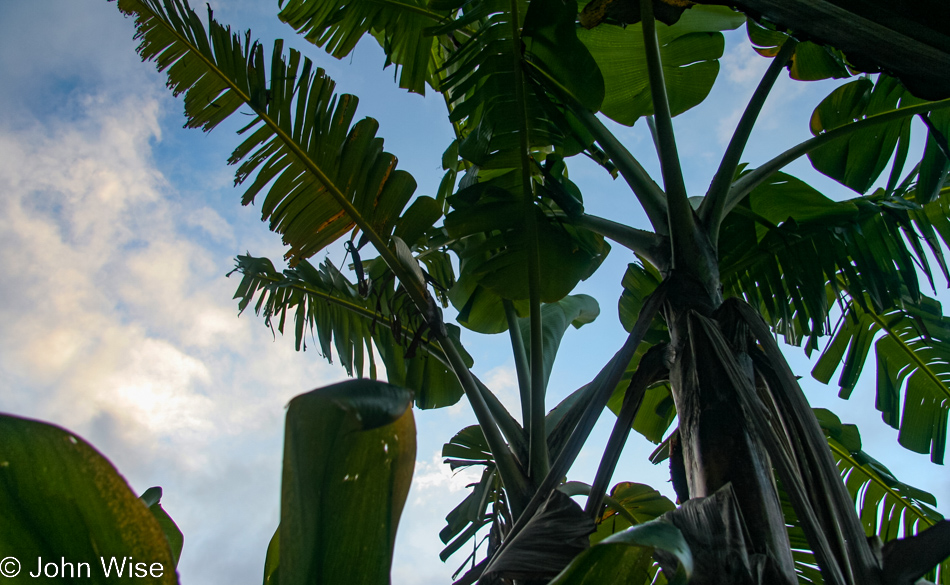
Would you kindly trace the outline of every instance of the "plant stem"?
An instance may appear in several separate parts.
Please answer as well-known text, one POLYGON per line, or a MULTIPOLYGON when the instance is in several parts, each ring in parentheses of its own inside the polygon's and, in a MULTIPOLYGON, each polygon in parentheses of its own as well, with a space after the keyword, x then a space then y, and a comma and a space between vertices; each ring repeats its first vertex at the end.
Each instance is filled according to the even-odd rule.
POLYGON ((671 113, 666 88, 652 5, 652 1, 640 1, 641 20, 656 130, 656 140, 658 144, 664 187, 667 195, 669 230, 672 241, 672 268, 680 268, 692 264, 695 253, 695 227, 692 210, 688 198, 676 146, 671 113))
POLYGON ((653 348, 643 357, 625 393, 621 409, 606 445, 584 510, 594 521, 599 515, 609 482, 612 477, 635 418, 643 399, 647 387, 656 380, 658 375, 666 369, 664 361, 665 348, 653 348))
POLYGON ((772 88, 780 73, 794 53, 797 41, 789 36, 782 46, 779 52, 772 61, 752 96, 738 124, 699 211, 699 215, 704 220, 709 238, 713 245, 717 245, 719 229, 721 223, 730 186, 754 125, 772 88))
POLYGON ((530 493, 525 476, 499 431, 478 385, 453 343, 447 338, 439 338, 439 342, 457 375, 483 432, 494 459, 503 484, 511 496, 508 501, 515 517, 519 517, 523 511, 524 501, 530 493))
POLYGON ((644 210, 656 234, 668 234, 667 205, 666 196, 641 165, 626 148, 604 125, 595 114, 579 105, 573 110, 583 124, 594 137, 599 145, 610 158, 634 193, 644 210))
POLYGON ((950 99, 901 108, 872 116, 822 133, 791 148, 750 172, 734 183, 729 191, 724 211, 724 215, 729 213, 742 199, 776 172, 800 157, 834 140, 848 135, 860 130, 918 114, 950 108, 950 99))
POLYGON ((662 267, 666 262, 661 255, 662 237, 647 231, 638 229, 603 218, 587 214, 584 214, 574 220, 574 224, 604 236, 629 249, 648 261, 656 267, 662 267))
POLYGON ((517 316, 512 301, 503 298, 503 305, 505 312, 516 370, 521 400, 522 414, 522 424, 527 427, 530 420, 529 406, 531 393, 529 364, 517 316))
MULTIPOLYGON (((628 337, 623 345, 590 384, 589 401, 585 411, 566 444, 556 459, 549 472, 540 484, 532 497, 493 558, 497 558, 499 554, 514 537, 520 532, 557 485, 562 481, 576 458, 594 426, 598 417, 641 343, 660 308, 666 299, 668 281, 664 281, 646 300, 628 337)), ((492 565, 490 561, 486 570, 492 565)))
POLYGON ((528 260, 527 272, 529 297, 530 340, 530 356, 529 361, 531 376, 527 429, 529 437, 529 473, 536 483, 547 474, 549 466, 544 418, 545 412, 545 394, 541 304, 540 294, 541 278, 537 217, 534 206, 533 186, 530 173, 529 132, 524 87, 525 80, 521 50, 519 13, 517 0, 511 0, 509 14, 512 37, 512 59, 515 99, 520 126, 519 138, 520 146, 520 168, 523 197, 523 207, 525 234, 528 244, 527 254, 528 260))

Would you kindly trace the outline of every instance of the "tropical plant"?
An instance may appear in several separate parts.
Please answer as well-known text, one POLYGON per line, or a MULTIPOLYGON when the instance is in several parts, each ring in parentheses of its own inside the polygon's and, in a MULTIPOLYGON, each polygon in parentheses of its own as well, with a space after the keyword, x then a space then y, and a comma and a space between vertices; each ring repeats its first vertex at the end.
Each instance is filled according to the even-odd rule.
POLYGON ((327 358, 334 351, 349 372, 375 378, 379 359, 395 386, 363 379, 297 398, 288 412, 281 522, 269 552, 264 581, 297 582, 385 582, 412 459, 411 395, 419 409, 449 405, 465 394, 479 422, 445 444, 448 465, 483 467, 481 481, 446 521, 447 556, 487 527, 488 545, 458 582, 603 582, 777 583, 908 584, 923 575, 950 584, 948 527, 928 495, 901 483, 861 449, 857 432, 824 411, 814 414, 773 338, 777 335, 812 352, 822 336, 833 335, 814 374, 827 382, 841 363, 842 395, 852 390, 873 343, 878 364, 878 406, 905 446, 943 462, 950 388, 945 320, 936 302, 923 296, 917 274, 950 276, 942 251, 948 240, 950 100, 926 103, 884 74, 846 82, 819 104, 810 122, 814 137, 754 169, 741 164, 745 144, 772 86, 785 67, 797 80, 850 76, 846 56, 725 8, 665 2, 441 0, 284 0, 279 17, 319 47, 343 58, 366 33, 378 40, 407 90, 442 93, 456 136, 442 160, 445 176, 436 198, 414 197, 415 182, 384 149, 371 117, 354 123, 357 98, 334 93, 334 83, 308 59, 277 41, 268 60, 262 45, 192 11, 185 0, 118 0, 119 9, 135 18, 140 55, 167 73, 172 92, 183 95, 188 126, 210 130, 242 109, 253 114, 232 157, 245 204, 255 201, 287 247, 287 270, 252 256, 238 258, 240 308, 251 307, 282 331, 290 316, 299 348, 311 330, 327 358), (742 116, 707 192, 691 199, 681 172, 671 117, 702 103, 716 79, 725 30, 745 24, 755 49, 773 60, 742 116), (597 270, 610 248, 608 240, 632 252, 618 309, 629 337, 589 382, 552 409, 544 399, 558 345, 571 324, 578 328, 599 315, 597 301, 571 291, 597 270), (509 335, 521 393, 522 412, 510 413, 473 373, 456 328, 442 319, 451 303, 463 328, 509 335), (580 187, 569 179, 568 160, 583 154, 625 180, 651 223, 647 230, 585 213, 580 187), (661 445, 654 459, 669 457, 678 508, 646 486, 622 482, 606 493, 631 427, 661 445), (564 479, 600 414, 609 405, 617 414, 616 425, 590 485, 564 479), (658 184, 603 122, 603 116, 630 126, 644 117, 657 146, 663 176, 658 184), (805 154, 816 169, 860 194, 837 202, 780 170, 805 154), (342 238, 353 262, 354 282, 329 262, 315 268, 307 260, 342 238), (913 116, 924 118, 929 135, 921 160, 905 174, 913 116), (356 500, 377 521, 358 528, 340 516, 356 500), (890 164, 887 185, 865 195, 890 164), (570 497, 587 495, 584 510, 570 497))

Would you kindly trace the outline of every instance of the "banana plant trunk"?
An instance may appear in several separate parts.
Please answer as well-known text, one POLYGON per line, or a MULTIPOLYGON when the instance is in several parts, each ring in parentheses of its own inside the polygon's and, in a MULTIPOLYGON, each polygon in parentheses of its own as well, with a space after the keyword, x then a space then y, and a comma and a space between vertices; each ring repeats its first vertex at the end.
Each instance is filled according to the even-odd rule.
MULTIPOLYGON (((688 521, 675 521, 692 544, 700 544, 703 559, 696 568, 694 580, 722 583, 767 583, 794 585, 797 581, 784 518, 768 454, 743 414, 734 384, 706 338, 693 334, 692 317, 698 315, 714 321, 722 301, 717 273, 699 276, 673 270, 668 276, 672 283, 664 310, 671 337, 670 353, 670 380, 679 420, 679 444, 671 460, 672 467, 682 466, 687 486, 677 485, 677 492, 693 500, 712 497, 722 490, 731 490, 731 497, 708 502, 721 508, 734 506, 736 510, 719 510, 719 516, 727 521, 719 529, 727 533, 717 537, 710 534, 711 527, 703 522, 690 526, 688 521), (711 537, 720 541, 712 548, 705 541, 711 537)), ((736 346, 731 348, 749 381, 755 383, 752 361, 742 346, 741 334, 736 346)))

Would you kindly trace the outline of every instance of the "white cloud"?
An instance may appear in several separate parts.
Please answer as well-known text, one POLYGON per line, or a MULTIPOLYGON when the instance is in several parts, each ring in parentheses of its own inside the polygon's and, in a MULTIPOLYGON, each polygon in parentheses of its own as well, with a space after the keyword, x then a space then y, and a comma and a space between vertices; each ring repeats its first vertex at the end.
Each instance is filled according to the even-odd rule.
MULTIPOLYGON (((460 492, 480 479, 482 467, 477 466, 452 471, 448 465, 442 463, 442 458, 440 452, 435 452, 429 461, 417 460, 413 477, 413 487, 416 497, 412 502, 416 505, 426 504, 433 493, 446 492, 453 493, 460 492)), ((461 502, 461 496, 457 500, 461 502)))
POLYGON ((166 507, 187 535, 181 572, 200 582, 233 582, 259 569, 278 515, 283 407, 292 396, 343 377, 339 369, 325 364, 316 353, 296 354, 289 339, 275 339, 251 311, 238 320, 236 302, 231 299, 238 280, 222 278, 232 260, 214 249, 216 242, 233 236, 229 224, 216 212, 200 205, 194 214, 152 162, 153 146, 161 140, 161 102, 146 95, 73 96, 80 109, 67 115, 17 121, 17 128, 0 128, 0 265, 4 266, 0 310, 0 378, 6 382, 0 410, 57 423, 81 435, 104 452, 138 492, 158 483, 165 488, 166 507), (253 510, 235 514, 233 501, 250 501, 253 510), (192 237, 185 217, 190 217, 205 230, 192 237), (202 561, 211 557, 223 559, 217 564, 202 561))

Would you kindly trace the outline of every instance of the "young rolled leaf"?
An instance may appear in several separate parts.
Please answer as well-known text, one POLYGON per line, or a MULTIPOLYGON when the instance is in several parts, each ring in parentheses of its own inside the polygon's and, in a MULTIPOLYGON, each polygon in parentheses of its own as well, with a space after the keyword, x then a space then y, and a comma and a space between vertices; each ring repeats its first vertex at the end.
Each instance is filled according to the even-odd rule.
MULTIPOLYGON (((109 578, 103 576, 102 558, 108 564, 113 557, 120 563, 128 557, 146 564, 146 573, 154 566, 154 571, 135 581, 150 584, 177 584, 176 561, 160 522, 146 504, 132 492, 125 480, 105 457, 78 436, 57 426, 7 415, 0 415, 0 547, 5 555, 18 559, 19 581, 27 582, 30 571, 36 573, 37 558, 56 562, 56 573, 70 571, 79 579, 92 578, 101 583, 128 583, 128 570, 122 580, 113 570, 109 578), (74 565, 72 569, 58 564, 62 558, 74 565)), ((13 570, 5 558, 4 571, 13 570)))
POLYGON ((412 393, 408 390, 385 383, 367 380, 351 380, 302 394, 291 400, 287 414, 282 482, 280 536, 280 582, 284 585, 319 583, 352 583, 388 585, 397 525, 408 493, 415 460, 415 426, 411 407, 412 393))

